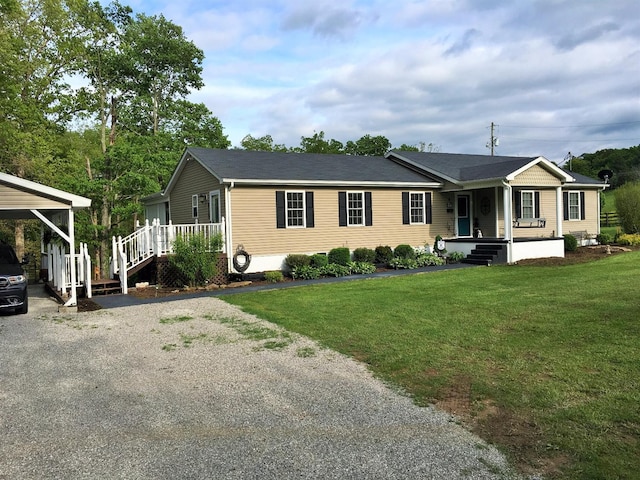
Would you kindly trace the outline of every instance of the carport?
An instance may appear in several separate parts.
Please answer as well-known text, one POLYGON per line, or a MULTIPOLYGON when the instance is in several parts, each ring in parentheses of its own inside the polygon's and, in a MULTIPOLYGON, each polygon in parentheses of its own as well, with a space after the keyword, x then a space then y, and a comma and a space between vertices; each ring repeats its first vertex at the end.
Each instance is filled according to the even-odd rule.
POLYGON ((67 259, 76 259, 74 225, 74 212, 80 209, 87 208, 92 204, 90 199, 76 195, 15 176, 0 172, 0 219, 38 219, 63 240, 63 248, 66 253, 60 260, 63 272, 65 272, 62 289, 69 287, 69 297, 64 306, 77 306, 77 295, 78 277, 76 261, 67 261, 67 259), (67 232, 63 230, 60 226, 66 226, 67 232))

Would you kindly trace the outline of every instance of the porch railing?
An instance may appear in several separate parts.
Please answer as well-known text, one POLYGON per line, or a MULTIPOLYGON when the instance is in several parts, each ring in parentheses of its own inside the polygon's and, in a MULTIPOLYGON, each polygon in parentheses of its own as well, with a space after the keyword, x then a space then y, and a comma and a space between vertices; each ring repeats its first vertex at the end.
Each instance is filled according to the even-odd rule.
MULTIPOLYGON (((48 280, 62 297, 66 296, 69 290, 72 287, 71 276, 72 255, 66 253, 65 249, 60 245, 50 243, 47 247, 47 262, 48 280)), ((87 243, 80 243, 78 253, 73 256, 76 268, 76 287, 85 287, 87 298, 91 298, 91 259, 89 253, 87 243)))
MULTIPOLYGON (((136 231, 125 237, 112 237, 112 256, 110 272, 112 279, 118 274, 122 282, 128 271, 134 268, 153 256, 161 256, 173 253, 173 243, 176 237, 180 236, 186 239, 194 235, 203 235, 207 243, 217 234, 221 234, 224 243, 225 221, 223 217, 221 223, 197 224, 173 224, 161 225, 159 219, 154 219, 150 224, 147 219, 144 225, 136 225, 136 231)), ((225 246, 223 242, 221 251, 225 253, 225 246)), ((126 293, 126 288, 123 283, 123 293, 126 293)))

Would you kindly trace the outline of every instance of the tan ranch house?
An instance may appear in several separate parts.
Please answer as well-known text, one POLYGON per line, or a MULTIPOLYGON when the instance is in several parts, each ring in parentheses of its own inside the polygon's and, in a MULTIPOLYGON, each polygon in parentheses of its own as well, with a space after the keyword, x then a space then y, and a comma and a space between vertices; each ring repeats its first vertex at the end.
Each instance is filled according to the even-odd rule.
MULTIPOLYGON (((584 243, 599 233, 600 202, 598 193, 606 186, 601 182, 563 170, 543 157, 515 157, 391 151, 384 157, 289 153, 187 148, 164 191, 143 199, 147 217, 163 225, 215 225, 223 234, 226 254, 231 258, 239 248, 252 256, 246 273, 283 269, 284 258, 291 253, 324 253, 335 247, 355 248, 388 245, 432 246, 437 236, 444 237, 448 251, 461 251, 473 262, 488 264, 492 262, 512 263, 522 259, 564 255, 563 233, 575 232, 584 243)), ((229 261, 229 271, 234 272, 233 262, 229 261)))

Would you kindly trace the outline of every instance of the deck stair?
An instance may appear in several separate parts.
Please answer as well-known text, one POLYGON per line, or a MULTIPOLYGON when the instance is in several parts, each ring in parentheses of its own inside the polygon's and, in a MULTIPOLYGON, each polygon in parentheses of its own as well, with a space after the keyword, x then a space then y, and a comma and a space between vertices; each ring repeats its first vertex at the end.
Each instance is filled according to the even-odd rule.
POLYGON ((467 257, 462 260, 462 263, 490 266, 495 263, 506 263, 506 250, 503 245, 497 244, 477 244, 475 248, 471 250, 471 253, 467 255, 467 257))
POLYGON ((93 296, 98 296, 118 294, 122 294, 122 288, 121 283, 119 279, 100 279, 96 280, 93 280, 91 288, 93 296))

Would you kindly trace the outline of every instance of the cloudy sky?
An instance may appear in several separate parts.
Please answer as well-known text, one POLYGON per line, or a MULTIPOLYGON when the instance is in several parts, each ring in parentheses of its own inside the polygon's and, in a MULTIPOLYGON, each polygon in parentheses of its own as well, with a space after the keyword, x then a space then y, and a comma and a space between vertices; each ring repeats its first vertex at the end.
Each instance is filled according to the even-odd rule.
POLYGON ((185 35, 205 52, 204 89, 194 93, 191 100, 205 103, 220 120, 235 147, 247 133, 255 137, 270 134, 275 142, 297 147, 301 138, 324 130, 325 136, 345 142, 366 135, 385 135, 393 145, 431 143, 443 152, 489 154, 490 123, 494 122, 499 144, 495 154, 532 156, 541 155, 560 163, 566 155, 640 144, 640 2, 636 0, 283 0, 121 0, 147 15, 161 14, 184 28, 185 35))

